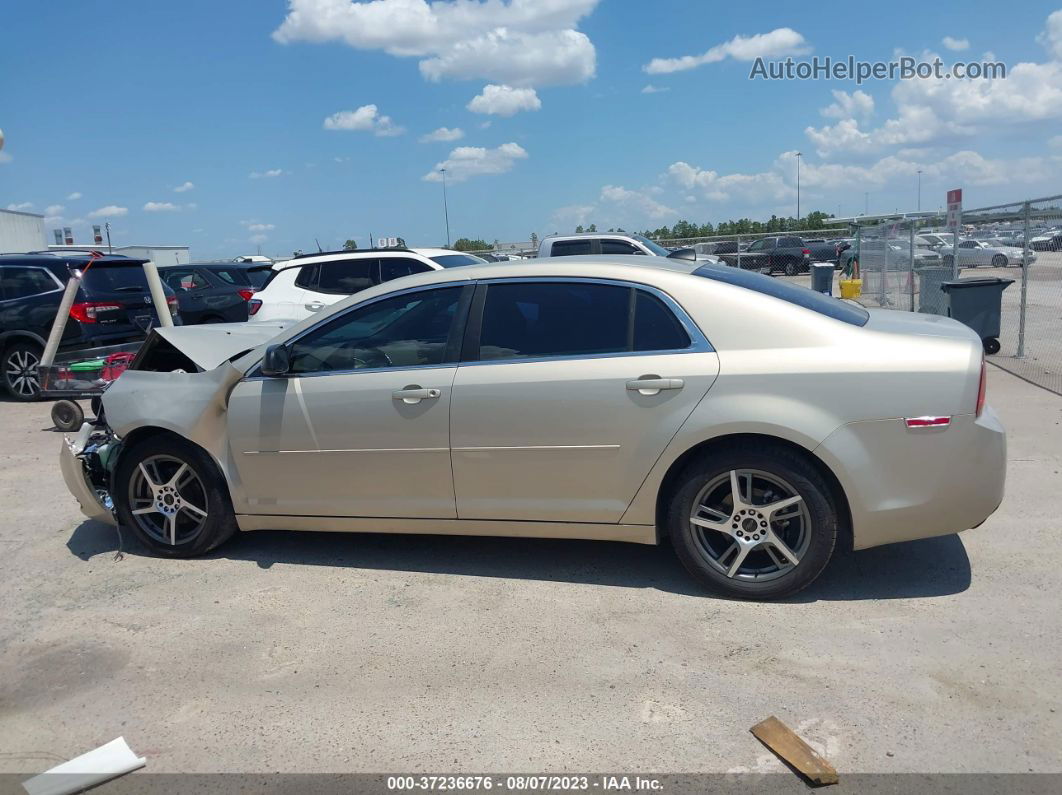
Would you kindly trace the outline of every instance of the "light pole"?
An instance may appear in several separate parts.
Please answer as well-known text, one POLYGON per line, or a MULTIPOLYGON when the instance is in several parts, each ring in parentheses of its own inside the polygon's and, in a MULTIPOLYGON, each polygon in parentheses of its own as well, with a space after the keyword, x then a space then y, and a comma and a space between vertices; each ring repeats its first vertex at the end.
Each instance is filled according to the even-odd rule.
POLYGON ((921 176, 924 170, 920 169, 917 172, 917 209, 920 213, 921 207, 921 176))
POLYGON ((446 227, 447 249, 451 245, 449 224, 448 217, 448 210, 446 184, 446 168, 440 168, 439 170, 442 175, 444 207, 444 215, 446 227))
POLYGON ((800 202, 800 165, 802 154, 799 150, 795 153, 796 161, 796 178, 797 200, 797 221, 799 221, 801 217, 800 202))

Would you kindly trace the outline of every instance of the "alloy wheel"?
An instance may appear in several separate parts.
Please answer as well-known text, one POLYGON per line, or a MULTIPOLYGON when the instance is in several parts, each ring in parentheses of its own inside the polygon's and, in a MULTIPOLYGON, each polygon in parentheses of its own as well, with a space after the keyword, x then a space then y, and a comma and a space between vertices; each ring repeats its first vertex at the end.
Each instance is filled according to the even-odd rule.
POLYGON ((794 570, 810 546, 812 531, 809 511, 802 497, 787 481, 771 473, 752 469, 736 469, 722 473, 707 483, 697 495, 689 518, 697 553, 711 566, 731 579, 760 582, 776 579, 794 570))
POLYGON ((25 398, 32 397, 39 393, 40 387, 38 373, 39 358, 33 351, 23 348, 15 348, 6 359, 4 363, 5 378, 11 389, 19 396, 25 398))
POLYGON ((130 511, 139 528, 155 541, 171 546, 188 543, 196 539, 203 531, 208 518, 206 490, 198 475, 189 464, 173 456, 155 455, 141 460, 129 481, 128 494, 130 511))

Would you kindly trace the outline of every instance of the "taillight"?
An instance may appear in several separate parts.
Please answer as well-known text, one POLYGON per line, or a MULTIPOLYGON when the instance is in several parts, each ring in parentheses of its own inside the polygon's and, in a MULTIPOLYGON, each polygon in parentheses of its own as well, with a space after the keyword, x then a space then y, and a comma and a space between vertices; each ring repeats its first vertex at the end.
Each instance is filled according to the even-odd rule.
POLYGON ((69 315, 80 323, 96 323, 97 319, 98 313, 103 312, 123 309, 123 305, 118 303, 110 302, 79 302, 73 304, 70 309, 69 315))
POLYGON ((808 257, 810 256, 810 250, 806 248, 805 247, 802 251, 803 256, 808 257))
POLYGON ((261 307, 263 302, 259 299, 250 299, 247 301, 248 305, 248 312, 249 316, 253 316, 258 312, 261 307))
POLYGON ((975 413, 976 417, 981 417, 985 406, 986 398, 987 375, 985 360, 982 358, 980 374, 980 378, 975 413))
POLYGON ((237 290, 238 295, 245 301, 251 301, 252 297, 256 291, 251 288, 241 288, 237 290))
POLYGON ((167 298, 167 305, 170 312, 172 316, 177 314, 178 308, 178 301, 175 296, 171 296, 167 298))

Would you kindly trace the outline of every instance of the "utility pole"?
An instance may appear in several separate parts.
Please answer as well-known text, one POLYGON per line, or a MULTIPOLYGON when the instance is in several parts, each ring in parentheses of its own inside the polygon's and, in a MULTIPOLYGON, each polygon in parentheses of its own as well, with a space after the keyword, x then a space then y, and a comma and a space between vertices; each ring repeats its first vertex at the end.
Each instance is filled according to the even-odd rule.
POLYGON ((111 244, 110 231, 110 226, 109 221, 105 223, 105 228, 107 240, 108 248, 108 253, 113 255, 113 249, 111 244))
POLYGON ((799 150, 795 153, 796 161, 796 178, 797 200, 797 206, 796 210, 797 214, 798 223, 801 217, 800 198, 800 165, 802 154, 799 150))
POLYGON ((924 170, 920 169, 917 169, 917 176, 918 179, 917 184, 918 185, 917 192, 917 209, 920 213, 921 207, 921 176, 924 170))
POLYGON ((444 214, 446 229, 447 248, 450 248, 451 244, 450 231, 448 217, 447 190, 446 189, 446 169, 441 167, 440 172, 442 175, 444 207, 444 214))

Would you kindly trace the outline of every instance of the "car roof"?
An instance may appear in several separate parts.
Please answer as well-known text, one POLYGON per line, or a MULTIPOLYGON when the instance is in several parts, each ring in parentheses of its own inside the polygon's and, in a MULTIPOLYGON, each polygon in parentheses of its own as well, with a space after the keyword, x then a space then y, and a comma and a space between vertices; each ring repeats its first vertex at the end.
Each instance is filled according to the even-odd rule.
POLYGON ((0 254, 0 264, 11 265, 33 265, 38 266, 61 265, 68 265, 81 266, 90 263, 108 265, 140 265, 147 260, 130 258, 119 255, 105 255, 101 257, 93 258, 86 254, 74 254, 33 252, 26 254, 18 254, 10 253, 0 254))
POLYGON ((588 232, 564 234, 559 233, 548 235, 541 240, 543 241, 555 239, 580 238, 613 237, 635 237, 640 236, 640 233, 634 232, 622 232, 618 231, 612 232, 607 231, 603 232, 588 232))

